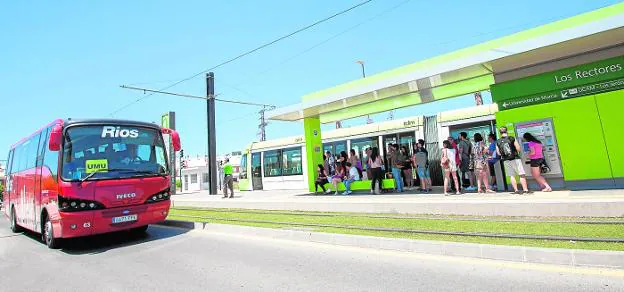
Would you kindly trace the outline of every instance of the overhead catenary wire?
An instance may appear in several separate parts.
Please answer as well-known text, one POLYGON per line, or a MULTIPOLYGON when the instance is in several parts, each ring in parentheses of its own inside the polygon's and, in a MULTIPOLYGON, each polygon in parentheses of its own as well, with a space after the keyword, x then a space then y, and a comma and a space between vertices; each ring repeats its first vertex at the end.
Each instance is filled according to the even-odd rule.
MULTIPOLYGON (((287 63, 317 48, 347 33, 363 25, 368 22, 372 21, 412 1, 413 0, 405 0, 381 12, 354 25, 331 36, 296 54, 291 56, 276 64, 264 70, 259 73, 254 75, 239 83, 235 86, 239 86, 245 84, 250 81, 255 79, 272 70, 276 67, 287 63)), ((233 86, 229 86, 235 89, 240 91, 240 89, 233 86)))
MULTIPOLYGON (((144 88, 122 85, 121 88, 136 90, 147 92, 154 94, 156 93, 161 94, 178 96, 205 100, 209 97, 179 93, 169 92, 161 90, 156 90, 144 88)), ((220 93, 214 95, 214 100, 217 101, 227 103, 246 105, 256 106, 263 107, 275 108, 275 106, 273 105, 257 103, 243 101, 223 99, 217 98, 216 97, 221 95, 220 93)))
MULTIPOLYGON (((373 1, 374 0, 365 0, 346 9, 344 9, 330 16, 324 18, 294 31, 271 41, 263 44, 253 49, 247 51, 202 71, 182 79, 160 89, 161 90, 165 90, 192 79, 205 73, 211 71, 228 64, 262 49, 272 45, 278 42, 293 36, 334 18, 349 12, 364 5, 373 1)), ((149 94, 138 98, 134 101, 123 106, 109 114, 111 116, 140 101, 156 93, 155 91, 149 94)))

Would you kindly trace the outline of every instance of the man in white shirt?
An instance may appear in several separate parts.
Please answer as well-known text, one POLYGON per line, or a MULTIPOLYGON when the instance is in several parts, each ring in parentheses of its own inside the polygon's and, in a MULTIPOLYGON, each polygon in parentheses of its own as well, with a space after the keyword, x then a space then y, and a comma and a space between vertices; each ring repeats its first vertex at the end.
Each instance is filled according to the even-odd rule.
POLYGON ((354 181, 359 180, 360 180, 359 174, 357 168, 352 166, 352 165, 349 161, 348 163, 347 161, 346 166, 348 172, 347 176, 348 175, 347 179, 343 182, 345 186, 346 191, 342 194, 344 195, 348 195, 352 193, 351 189, 350 191, 350 186, 354 181))

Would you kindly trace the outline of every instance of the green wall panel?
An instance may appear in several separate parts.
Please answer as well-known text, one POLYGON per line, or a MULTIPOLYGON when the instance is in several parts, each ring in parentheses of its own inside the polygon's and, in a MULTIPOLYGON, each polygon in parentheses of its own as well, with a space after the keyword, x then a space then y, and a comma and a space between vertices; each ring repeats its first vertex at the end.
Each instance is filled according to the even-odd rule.
POLYGON ((538 105, 499 112, 496 114, 497 124, 501 125, 547 118, 552 118, 554 125, 565 180, 603 179, 612 177, 597 108, 593 96, 587 96, 558 102, 538 105))
POLYGON ((305 153, 307 162, 308 180, 308 184, 310 192, 315 192, 314 188, 316 176, 316 169, 318 164, 322 164, 323 162, 322 142, 321 135, 320 118, 305 118, 304 121, 305 149, 305 153))
POLYGON ((621 90, 595 95, 597 107, 598 107, 603 129, 605 141, 606 143, 611 164, 612 171, 614 177, 619 178, 624 177, 624 131, 622 130, 624 125, 624 115, 622 112, 622 107, 624 104, 624 90, 621 90))

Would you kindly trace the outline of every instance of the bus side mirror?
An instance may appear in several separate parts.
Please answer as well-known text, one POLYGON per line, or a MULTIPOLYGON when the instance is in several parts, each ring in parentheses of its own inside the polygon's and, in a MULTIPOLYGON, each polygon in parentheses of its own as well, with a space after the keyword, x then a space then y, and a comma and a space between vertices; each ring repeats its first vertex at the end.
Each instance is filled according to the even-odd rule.
POLYGON ((181 143, 179 135, 177 131, 172 131, 170 134, 171 136, 173 147, 176 152, 181 150, 181 143))
POLYGON ((59 125, 55 125, 52 129, 51 133, 50 131, 49 143, 48 147, 50 151, 60 151, 62 140, 62 127, 59 125))

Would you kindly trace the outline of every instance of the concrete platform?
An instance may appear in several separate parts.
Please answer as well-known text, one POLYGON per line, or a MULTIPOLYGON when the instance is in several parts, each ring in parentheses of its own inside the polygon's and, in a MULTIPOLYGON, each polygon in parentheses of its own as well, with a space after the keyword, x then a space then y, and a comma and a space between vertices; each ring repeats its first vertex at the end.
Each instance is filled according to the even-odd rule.
POLYGON ((350 212, 418 214, 468 215, 477 216, 529 216, 552 217, 564 216, 583 217, 624 217, 624 190, 566 191, 557 191, 549 193, 536 192, 530 195, 513 195, 506 193, 488 194, 488 195, 472 193, 456 196, 445 196, 440 193, 423 194, 414 192, 410 193, 374 195, 367 193, 356 193, 347 196, 321 195, 310 194, 307 190, 293 190, 289 191, 267 191, 237 192, 234 199, 223 199, 221 195, 210 195, 206 192, 172 196, 172 207, 199 207, 283 210, 350 212))

